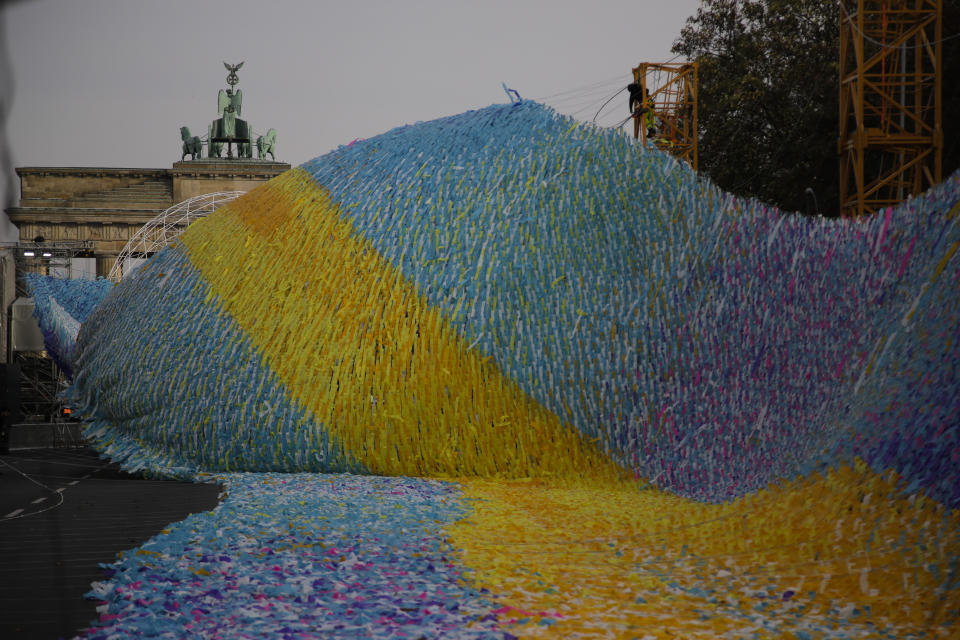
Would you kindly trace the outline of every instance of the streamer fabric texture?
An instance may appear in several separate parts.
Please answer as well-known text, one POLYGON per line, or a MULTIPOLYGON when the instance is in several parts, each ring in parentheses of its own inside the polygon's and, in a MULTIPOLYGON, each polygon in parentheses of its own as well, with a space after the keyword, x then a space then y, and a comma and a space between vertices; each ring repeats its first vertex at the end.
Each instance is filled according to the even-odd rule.
POLYGON ((223 483, 228 494, 217 510, 188 518, 111 565, 112 577, 94 587, 104 612, 87 637, 203 635, 207 637, 409 637, 854 638, 956 637, 960 631, 960 173, 923 195, 866 220, 807 218, 729 195, 671 157, 616 133, 573 121, 531 101, 513 101, 355 141, 278 177, 202 219, 118 286, 79 288, 31 279, 45 335, 74 375, 69 393, 98 449, 130 470, 223 483))

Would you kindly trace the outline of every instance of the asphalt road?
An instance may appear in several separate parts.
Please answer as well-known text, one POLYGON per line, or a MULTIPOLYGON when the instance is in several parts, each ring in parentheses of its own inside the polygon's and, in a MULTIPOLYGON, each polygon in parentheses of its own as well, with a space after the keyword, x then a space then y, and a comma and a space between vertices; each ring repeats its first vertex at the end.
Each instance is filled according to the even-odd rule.
POLYGON ((118 552, 140 545, 171 523, 181 520, 190 514, 209 510, 217 506, 220 486, 147 479, 122 472, 116 465, 105 462, 90 448, 22 450, 0 455, 0 639, 43 639, 73 638, 97 617, 95 601, 83 599, 92 582, 105 579, 98 563, 112 562, 118 552))

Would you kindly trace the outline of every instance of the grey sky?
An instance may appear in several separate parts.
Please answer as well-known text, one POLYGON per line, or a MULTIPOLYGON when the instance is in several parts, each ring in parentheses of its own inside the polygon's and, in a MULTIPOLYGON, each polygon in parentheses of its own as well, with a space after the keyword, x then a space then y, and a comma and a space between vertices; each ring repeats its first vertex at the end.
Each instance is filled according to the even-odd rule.
MULTIPOLYGON (((277 128, 277 159, 297 165, 357 138, 369 137, 401 125, 507 101, 501 81, 527 98, 539 99, 562 112, 590 121, 603 101, 630 81, 630 69, 639 62, 670 60, 670 47, 688 17, 695 12, 700 0, 657 2, 638 0, 425 0, 419 1, 87 0, 23 0, 3 6, 7 51, 14 90, 2 99, 12 108, 5 128, 14 166, 92 166, 165 168, 180 159, 179 127, 188 125, 194 135, 205 135, 208 122, 216 117, 217 91, 226 87, 224 63, 245 61, 237 88, 243 89, 243 116, 260 133, 277 128)), ((609 105, 597 122, 614 125, 627 115, 625 92, 609 105)))

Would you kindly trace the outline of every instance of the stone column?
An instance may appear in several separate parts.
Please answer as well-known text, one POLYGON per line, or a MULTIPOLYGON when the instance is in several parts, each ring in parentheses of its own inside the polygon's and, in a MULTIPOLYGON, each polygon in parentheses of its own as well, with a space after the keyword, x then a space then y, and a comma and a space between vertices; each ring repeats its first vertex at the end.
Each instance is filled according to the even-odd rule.
POLYGON ((107 277, 116 261, 116 256, 106 256, 98 254, 96 257, 96 272, 98 277, 107 277))

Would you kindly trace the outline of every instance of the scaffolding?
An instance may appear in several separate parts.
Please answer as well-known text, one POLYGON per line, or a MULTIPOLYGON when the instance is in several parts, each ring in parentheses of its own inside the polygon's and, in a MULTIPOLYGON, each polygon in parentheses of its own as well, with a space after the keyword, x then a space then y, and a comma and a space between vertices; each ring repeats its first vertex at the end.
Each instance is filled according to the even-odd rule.
POLYGON ((942 7, 939 0, 848 0, 841 10, 840 51, 840 129, 839 136, 841 213, 846 216, 868 215, 894 205, 939 183, 942 178, 942 76, 941 53, 942 7))
MULTIPOLYGON (((43 348, 42 336, 30 314, 29 296, 23 275, 29 273, 67 278, 96 276, 96 263, 85 270, 78 268, 79 259, 96 260, 93 241, 74 241, 48 242, 39 236, 32 241, 0 245, 13 255, 16 275, 15 296, 16 302, 4 311, 8 318, 10 337, 4 360, 16 372, 20 414, 24 423, 45 424, 54 426, 54 444, 59 447, 80 444, 75 430, 69 428, 75 421, 63 400, 63 392, 69 384, 67 378, 43 348)), ((168 209, 150 221, 133 236, 121 252, 110 272, 110 279, 116 282, 177 237, 192 221, 210 214, 219 207, 242 195, 243 190, 205 194, 184 201, 168 209)))
POLYGON ((40 237, 31 242, 22 242, 6 244, 2 247, 8 249, 14 254, 17 277, 16 297, 28 297, 22 278, 23 274, 30 273, 68 278, 75 272, 75 261, 82 258, 94 259, 94 241, 66 241, 48 242, 40 237))
POLYGON ((648 127, 642 124, 645 113, 637 112, 634 116, 634 137, 646 145, 648 141, 687 163, 694 169, 698 169, 698 67, 695 63, 642 63, 632 70, 635 83, 639 85, 644 96, 648 96, 645 108, 650 109, 654 117, 653 136, 648 133, 648 127))
MULTIPOLYGON (((6 244, 2 246, 13 254, 16 272, 16 301, 9 309, 5 309, 10 335, 7 342, 9 351, 4 357, 5 362, 11 365, 19 377, 17 384, 22 422, 52 424, 62 426, 72 422, 61 395, 67 384, 67 379, 43 348, 42 338, 31 335, 25 319, 34 324, 32 331, 36 333, 35 320, 19 317, 20 303, 29 297, 22 275, 31 273, 69 278, 76 273, 75 262, 79 259, 94 259, 93 241, 70 241, 48 242, 38 237, 33 241, 6 244)), ((62 444, 73 444, 64 435, 62 444)), ((62 435, 68 432, 58 428, 57 433, 62 435)))

